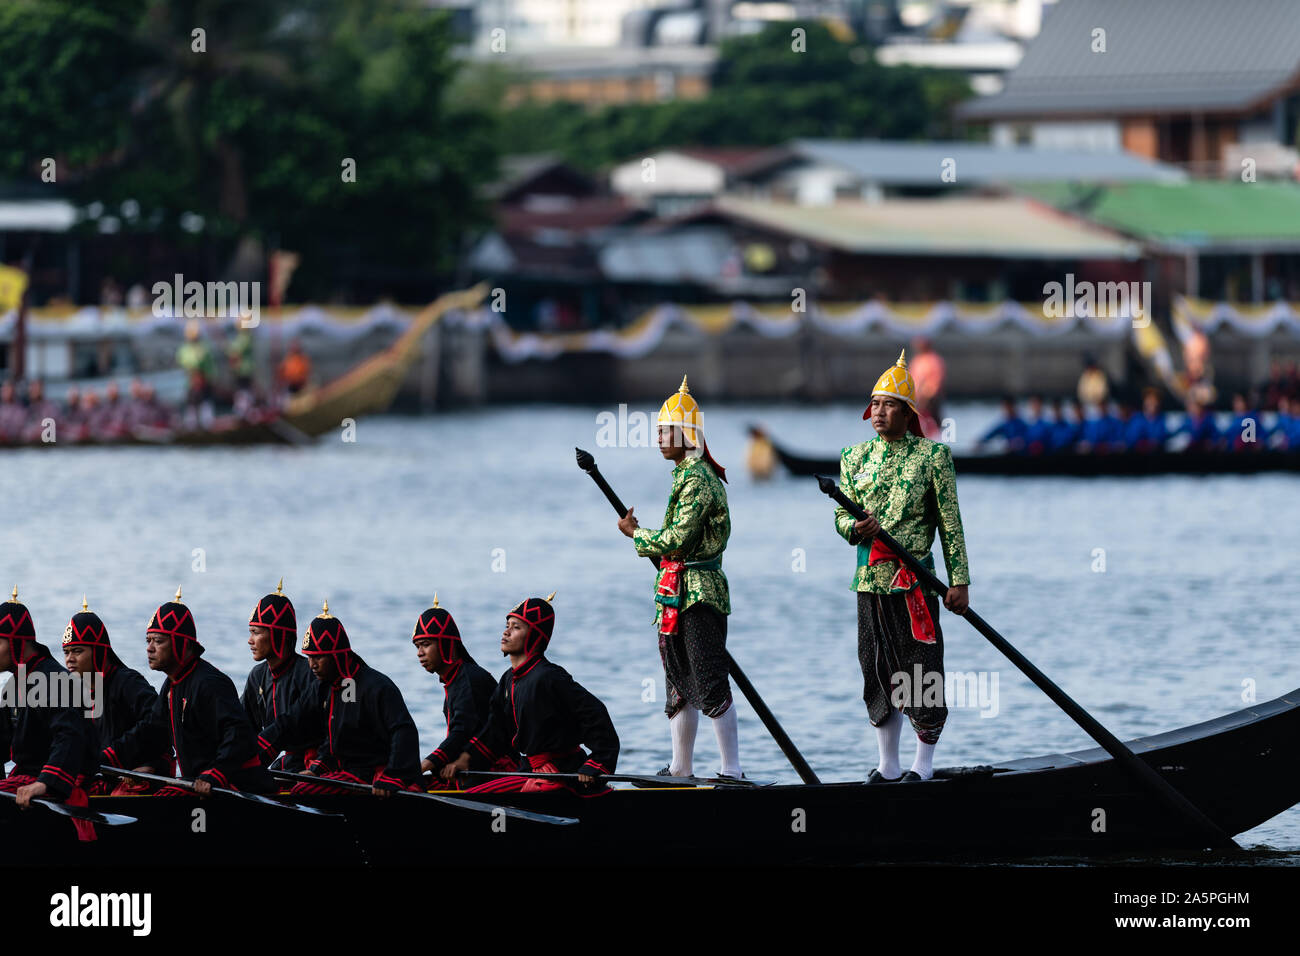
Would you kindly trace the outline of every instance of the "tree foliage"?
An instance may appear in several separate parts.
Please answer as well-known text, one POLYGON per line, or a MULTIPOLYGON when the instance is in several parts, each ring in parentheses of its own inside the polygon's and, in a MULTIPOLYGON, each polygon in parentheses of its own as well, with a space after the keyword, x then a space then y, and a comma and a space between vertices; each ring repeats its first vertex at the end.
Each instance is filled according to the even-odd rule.
POLYGON ((93 5, 55 0, 15 0, 0 10, 0 113, 6 118, 0 146, 0 178, 37 183, 42 158, 56 157, 60 189, 81 203, 100 202, 113 211, 130 199, 139 204, 138 221, 123 223, 126 229, 151 229, 180 236, 184 213, 202 216, 207 236, 252 237, 303 253, 295 291, 325 295, 354 280, 376 283, 409 270, 446 271, 455 258, 464 232, 484 218, 474 198, 477 185, 495 174, 494 112, 463 109, 447 96, 456 74, 448 19, 413 0, 99 0, 93 5), (355 163, 355 182, 344 182, 344 160, 355 163))
POLYGON ((944 138, 955 134, 949 116, 955 103, 970 96, 969 84, 960 73, 878 65, 869 46, 837 40, 823 25, 776 23, 755 35, 728 39, 722 45, 709 94, 700 99, 610 106, 591 111, 569 103, 524 104, 509 111, 501 127, 503 152, 557 151, 573 162, 593 169, 656 148, 674 145, 717 146, 770 146, 798 138, 944 138), (804 29, 802 52, 797 51, 792 29, 804 29))

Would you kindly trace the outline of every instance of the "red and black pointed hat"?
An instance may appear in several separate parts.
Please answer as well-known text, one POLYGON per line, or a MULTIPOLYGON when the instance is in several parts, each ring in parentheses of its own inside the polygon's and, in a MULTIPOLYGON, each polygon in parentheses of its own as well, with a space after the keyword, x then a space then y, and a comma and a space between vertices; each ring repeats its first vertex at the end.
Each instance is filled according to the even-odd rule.
POLYGON ((321 614, 311 621, 300 647, 306 656, 334 656, 341 677, 353 677, 361 662, 351 648, 349 638, 341 621, 329 613, 328 601, 325 600, 321 614))
POLYGON ((414 627, 412 638, 413 642, 426 639, 437 639, 440 656, 445 661, 452 662, 465 654, 462 638, 453 617, 446 609, 441 608, 435 592, 433 605, 421 613, 414 627))
POLYGON ((15 584, 10 600, 0 604, 0 639, 8 639, 11 644, 11 649, 15 664, 21 662, 26 654, 26 642, 36 643, 36 634, 30 613, 24 605, 18 602, 17 588, 15 584))
POLYGON ((283 658, 296 652, 296 613, 292 603, 282 592, 283 578, 281 578, 274 593, 267 594, 259 601, 250 618, 249 625, 268 628, 271 634, 272 653, 277 657, 283 658))
POLYGON ((555 615, 551 602, 557 593, 553 591, 547 598, 527 598, 507 614, 508 618, 516 618, 529 625, 529 633, 525 640, 525 656, 544 653, 552 636, 555 615))
POLYGON ((174 599, 159 606, 154 613, 147 628, 146 634, 162 634, 171 637, 173 652, 179 662, 185 663, 192 653, 202 654, 203 648, 198 642, 194 618, 189 608, 181 603, 182 591, 178 586, 174 599))
POLYGON ((73 616, 65 629, 62 641, 63 647, 80 646, 90 646, 93 650, 93 666, 96 671, 107 672, 121 666, 121 662, 111 647, 109 635, 105 625, 98 615, 88 610, 87 599, 83 596, 82 610, 73 616))

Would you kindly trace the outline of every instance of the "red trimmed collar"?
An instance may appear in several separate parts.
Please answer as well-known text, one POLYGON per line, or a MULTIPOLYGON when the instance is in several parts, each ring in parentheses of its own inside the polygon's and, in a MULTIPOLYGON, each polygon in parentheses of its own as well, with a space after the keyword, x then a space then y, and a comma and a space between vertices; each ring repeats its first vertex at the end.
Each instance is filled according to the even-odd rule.
POLYGON ((458 660, 452 664, 446 673, 438 675, 442 684, 447 685, 454 681, 460 673, 463 668, 463 661, 458 660))
POLYGON ((516 668, 512 668, 512 679, 517 680, 525 675, 535 667, 535 665, 544 659, 544 654, 540 653, 527 658, 516 668))
POLYGON ((200 658, 196 656, 169 677, 172 687, 185 679, 192 674, 198 663, 200 658))

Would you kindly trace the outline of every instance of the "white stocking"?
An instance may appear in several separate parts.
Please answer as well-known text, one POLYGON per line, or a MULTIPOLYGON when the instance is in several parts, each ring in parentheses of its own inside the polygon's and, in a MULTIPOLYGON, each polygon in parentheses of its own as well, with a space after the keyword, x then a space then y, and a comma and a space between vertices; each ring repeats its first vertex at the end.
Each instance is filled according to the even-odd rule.
POLYGON ((882 776, 891 780, 898 778, 901 774, 899 755, 899 748, 902 728, 907 722, 900 710, 891 708, 890 716, 884 723, 876 727, 879 755, 877 769, 882 776))
POLYGON ((723 775, 739 778, 742 774, 739 756, 738 737, 738 727, 736 709, 733 703, 725 713, 712 720, 718 743, 722 764, 721 771, 723 775))
POLYGON ((917 739, 917 752, 911 770, 919 775, 922 779, 927 780, 933 776, 932 763, 936 744, 926 744, 917 739))
POLYGON ((689 706, 683 706, 670 720, 670 725, 672 744, 672 761, 669 768, 671 776, 692 776, 693 753, 699 718, 699 710, 689 706))

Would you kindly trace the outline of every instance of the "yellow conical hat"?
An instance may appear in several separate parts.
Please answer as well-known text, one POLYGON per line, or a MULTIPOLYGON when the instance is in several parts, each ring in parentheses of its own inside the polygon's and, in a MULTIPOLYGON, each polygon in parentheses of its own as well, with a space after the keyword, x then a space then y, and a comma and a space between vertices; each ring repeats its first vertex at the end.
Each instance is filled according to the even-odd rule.
POLYGON ((877 380, 871 395, 884 395, 904 401, 912 410, 916 411, 915 396, 915 384, 906 364, 904 349, 894 366, 890 367, 877 380))
POLYGON ((680 388, 664 402, 658 414, 657 425, 678 425, 682 428, 688 441, 693 445, 699 445, 699 433, 702 428, 702 417, 698 402, 689 392, 686 375, 684 375, 680 388))

